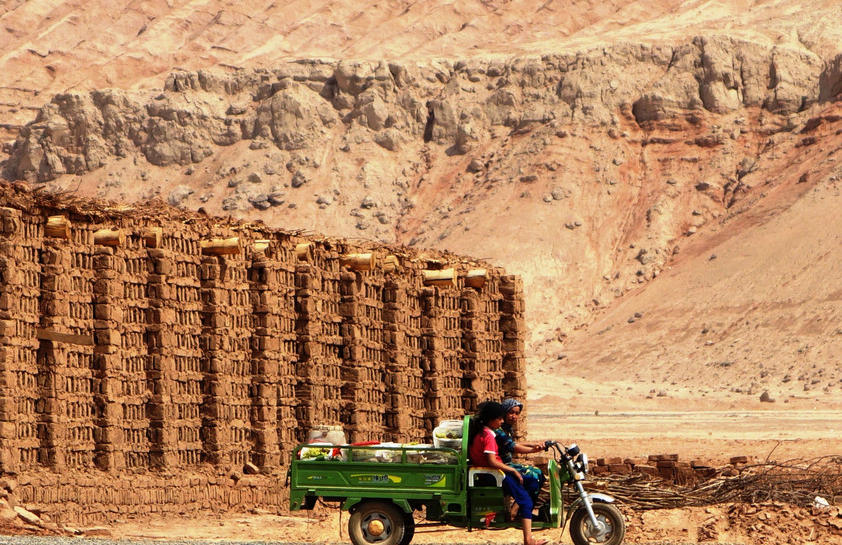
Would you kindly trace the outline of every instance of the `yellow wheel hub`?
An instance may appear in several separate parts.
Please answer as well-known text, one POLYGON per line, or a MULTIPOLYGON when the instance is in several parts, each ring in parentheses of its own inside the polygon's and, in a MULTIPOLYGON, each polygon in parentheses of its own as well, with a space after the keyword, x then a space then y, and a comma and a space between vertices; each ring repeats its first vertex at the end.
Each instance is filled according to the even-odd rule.
POLYGON ((379 520, 372 520, 368 525, 367 531, 369 535, 376 536, 380 536, 384 532, 385 528, 383 522, 379 520))

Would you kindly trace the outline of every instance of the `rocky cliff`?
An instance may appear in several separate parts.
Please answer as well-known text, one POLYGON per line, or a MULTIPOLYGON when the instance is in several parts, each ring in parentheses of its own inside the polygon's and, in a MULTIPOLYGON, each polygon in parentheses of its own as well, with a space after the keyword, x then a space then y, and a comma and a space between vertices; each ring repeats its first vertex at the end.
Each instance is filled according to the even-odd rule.
POLYGON ((574 122, 618 128, 622 116, 642 125, 648 122, 697 116, 702 112, 725 114, 753 106, 778 115, 794 114, 838 95, 842 88, 841 55, 827 63, 815 54, 720 37, 699 37, 678 46, 623 44, 576 53, 496 61, 471 60, 430 64, 300 61, 272 70, 239 70, 228 73, 174 72, 167 80, 164 92, 154 96, 111 90, 56 95, 20 133, 5 169, 6 178, 47 181, 64 174, 83 174, 132 153, 141 153, 150 164, 161 166, 198 164, 218 149, 246 139, 253 149, 276 148, 287 158, 301 149, 318 156, 347 150, 350 144, 376 143, 385 150, 415 149, 430 141, 445 147, 448 153, 463 155, 489 141, 500 126, 513 131, 549 124, 555 129, 574 122))
POLYGON ((773 154, 774 135, 798 132, 814 110, 838 97, 842 83, 841 56, 824 59, 809 50, 769 46, 722 36, 708 36, 671 46, 625 43, 579 52, 497 60, 492 58, 431 62, 338 62, 311 60, 286 63, 274 69, 173 72, 160 93, 107 90, 56 95, 18 135, 5 166, 6 177, 49 183, 50 187, 127 200, 163 196, 172 204, 237 215, 261 217, 270 224, 371 237, 390 242, 433 245, 496 259, 525 276, 536 336, 562 337, 605 303, 658 274, 679 240, 724 214, 752 189, 752 177, 763 177, 764 156, 773 154))

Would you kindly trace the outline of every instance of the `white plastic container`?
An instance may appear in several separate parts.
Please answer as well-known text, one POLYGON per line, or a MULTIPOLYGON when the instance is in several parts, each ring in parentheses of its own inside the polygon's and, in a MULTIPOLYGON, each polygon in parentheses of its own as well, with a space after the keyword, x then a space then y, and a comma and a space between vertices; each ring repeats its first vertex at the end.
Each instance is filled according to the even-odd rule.
POLYGON ((450 448, 460 450, 462 443, 462 430, 463 422, 460 420, 443 420, 433 431, 433 443, 436 448, 450 448))
POLYGON ((311 427, 309 434, 307 443, 326 443, 334 445, 345 445, 347 442, 342 426, 330 425, 319 425, 311 427))

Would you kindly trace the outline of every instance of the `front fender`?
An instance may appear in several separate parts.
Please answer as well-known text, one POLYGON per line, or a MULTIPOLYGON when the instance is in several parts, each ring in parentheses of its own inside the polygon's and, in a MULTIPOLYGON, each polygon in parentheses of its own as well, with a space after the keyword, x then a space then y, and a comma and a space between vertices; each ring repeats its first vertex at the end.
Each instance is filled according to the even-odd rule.
MULTIPOLYGON (((614 498, 608 495, 600 493, 588 493, 588 497, 591 503, 612 503, 616 500, 614 498)), ((572 502, 569 508, 569 513, 573 513, 582 503, 582 498, 578 498, 573 502, 572 502)))

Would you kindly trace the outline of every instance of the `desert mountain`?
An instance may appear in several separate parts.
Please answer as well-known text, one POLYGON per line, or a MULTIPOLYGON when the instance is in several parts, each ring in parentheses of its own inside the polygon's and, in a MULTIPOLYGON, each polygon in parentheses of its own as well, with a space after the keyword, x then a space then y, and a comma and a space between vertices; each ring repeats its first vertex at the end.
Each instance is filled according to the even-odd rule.
POLYGON ((0 95, 5 140, 3 174, 53 190, 130 202, 160 197, 173 205, 262 220, 274 226, 451 250, 493 260, 525 278, 534 368, 547 371, 731 389, 830 392, 839 390, 838 214, 842 125, 842 8, 835 2, 760 1, 756 2, 532 2, 381 2, 363 7, 351 2, 209 2, 8 2, 0 14, 0 66, 6 76, 0 95))

